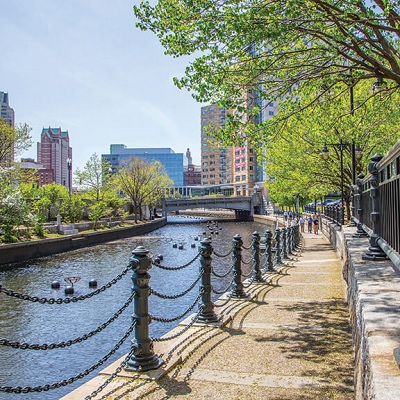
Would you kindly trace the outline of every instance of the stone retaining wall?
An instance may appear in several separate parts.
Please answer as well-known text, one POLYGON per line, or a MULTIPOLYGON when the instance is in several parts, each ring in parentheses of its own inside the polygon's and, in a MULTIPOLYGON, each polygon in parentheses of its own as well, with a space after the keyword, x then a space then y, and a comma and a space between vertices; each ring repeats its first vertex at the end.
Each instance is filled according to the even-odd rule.
POLYGON ((0 246, 0 269, 2 264, 6 264, 24 261, 29 259, 36 258, 73 250, 84 247, 91 246, 104 242, 116 240, 147 233, 166 225, 167 221, 164 217, 144 224, 116 228, 92 232, 84 232, 67 236, 40 240, 28 242, 23 242, 11 244, 5 244, 0 246))
POLYGON ((322 226, 323 233, 335 248, 342 262, 344 277, 347 283, 347 298, 349 305, 356 359, 355 378, 355 399, 360 400, 370 399, 379 400, 394 400, 400 399, 400 370, 398 362, 394 355, 394 351, 400 348, 400 274, 390 261, 368 261, 361 259, 368 248, 369 243, 368 238, 356 238, 352 236, 356 229, 345 227, 341 231, 337 225, 324 220, 322 226))

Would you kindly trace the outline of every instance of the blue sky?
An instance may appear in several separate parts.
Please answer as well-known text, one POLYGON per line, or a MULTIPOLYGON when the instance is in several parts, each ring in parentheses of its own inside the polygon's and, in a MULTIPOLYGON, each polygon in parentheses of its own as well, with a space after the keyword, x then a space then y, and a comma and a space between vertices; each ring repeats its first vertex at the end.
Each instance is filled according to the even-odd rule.
POLYGON ((0 0, 0 36, 2 40, 2 50, 0 60, 0 90, 9 93, 11 107, 15 110, 17 123, 26 123, 31 126, 34 146, 21 156, 36 158, 36 142, 40 140, 40 133, 43 127, 59 127, 69 131, 71 145, 73 149, 73 169, 82 168, 92 154, 109 153, 109 144, 122 143, 130 147, 170 147, 176 152, 186 152, 187 146, 191 149, 195 164, 200 164, 200 105, 187 92, 177 89, 172 82, 173 76, 182 76, 188 59, 175 59, 163 54, 163 49, 153 34, 136 29, 132 8, 135 0, 0 0))

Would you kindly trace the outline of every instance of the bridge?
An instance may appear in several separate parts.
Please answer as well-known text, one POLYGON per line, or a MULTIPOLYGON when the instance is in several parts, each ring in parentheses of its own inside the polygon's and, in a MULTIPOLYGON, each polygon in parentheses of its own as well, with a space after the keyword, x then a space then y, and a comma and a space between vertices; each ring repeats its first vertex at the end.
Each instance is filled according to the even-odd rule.
POLYGON ((201 208, 208 209, 226 209, 235 211, 235 218, 238 220, 252 220, 254 214, 264 214, 262 197, 260 194, 256 194, 250 197, 226 197, 224 196, 212 198, 201 197, 189 199, 163 199, 163 216, 166 217, 169 212, 191 209, 197 209, 201 208))

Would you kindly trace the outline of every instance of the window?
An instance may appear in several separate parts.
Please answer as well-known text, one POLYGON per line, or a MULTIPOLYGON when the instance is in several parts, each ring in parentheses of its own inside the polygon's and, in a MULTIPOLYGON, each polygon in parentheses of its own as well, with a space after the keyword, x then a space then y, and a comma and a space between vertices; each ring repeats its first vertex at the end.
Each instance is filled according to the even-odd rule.
POLYGON ((236 176, 235 177, 235 182, 239 182, 240 180, 240 176, 238 175, 236 176))
POLYGON ((245 181, 246 179, 246 175, 242 175, 242 181, 245 181))

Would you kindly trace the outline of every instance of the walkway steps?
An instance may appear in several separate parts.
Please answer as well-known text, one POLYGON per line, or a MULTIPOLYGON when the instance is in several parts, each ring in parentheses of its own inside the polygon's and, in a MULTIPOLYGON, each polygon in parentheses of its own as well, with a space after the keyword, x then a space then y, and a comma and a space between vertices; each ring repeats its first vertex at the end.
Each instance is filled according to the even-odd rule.
MULTIPOLYGON (((170 370, 167 374, 156 380, 143 379, 122 373, 107 386, 95 399, 174 399, 273 400, 319 400, 327 399, 348 400, 354 398, 353 390, 354 358, 347 305, 345 299, 345 284, 342 278, 341 266, 336 254, 321 236, 305 234, 302 252, 285 261, 281 274, 271 274, 271 284, 255 285, 247 290, 254 296, 252 300, 230 302, 216 310, 226 318, 232 317, 224 327, 192 327, 178 340, 173 343, 155 343, 157 355, 162 353, 170 370)), ((82 399, 101 385, 120 364, 120 360, 104 370, 102 374, 63 398, 63 400, 82 399)))

